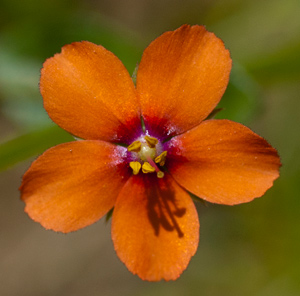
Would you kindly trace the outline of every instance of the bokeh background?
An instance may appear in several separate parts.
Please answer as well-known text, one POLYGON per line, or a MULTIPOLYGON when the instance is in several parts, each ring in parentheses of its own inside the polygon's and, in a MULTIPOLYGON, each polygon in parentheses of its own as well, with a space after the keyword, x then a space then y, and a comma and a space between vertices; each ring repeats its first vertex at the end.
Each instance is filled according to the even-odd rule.
POLYGON ((124 295, 237 295, 280 296, 300 295, 300 233, 299 229, 300 191, 300 136, 300 4, 299 0, 141 0, 87 0, 83 1, 41 0, 0 0, 0 240, 0 296, 71 295, 124 295), (20 201, 18 189, 22 175, 35 157, 49 147, 59 143, 71 140, 70 136, 52 123, 43 109, 38 87, 40 69, 45 59, 60 51, 62 46, 73 41, 88 40, 104 46, 116 54, 132 72, 149 42, 165 31, 174 29, 185 23, 204 25, 222 39, 230 50, 234 64, 229 87, 219 106, 225 109, 218 114, 218 118, 228 118, 245 124, 264 137, 279 151, 282 161, 281 176, 265 196, 250 203, 234 207, 197 203, 201 224, 201 237, 198 251, 179 280, 171 282, 148 283, 131 274, 115 255, 110 236, 110 224, 102 220, 88 228, 66 235, 44 230, 40 225, 31 221, 23 211, 25 205, 20 201))

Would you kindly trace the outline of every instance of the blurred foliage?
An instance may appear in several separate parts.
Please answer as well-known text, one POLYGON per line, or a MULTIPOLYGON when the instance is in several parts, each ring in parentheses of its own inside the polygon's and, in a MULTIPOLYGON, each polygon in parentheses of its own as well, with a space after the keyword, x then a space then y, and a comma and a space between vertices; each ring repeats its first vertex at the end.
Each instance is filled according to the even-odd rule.
MULTIPOLYGON (((40 69, 45 59, 60 51, 62 46, 75 41, 86 40, 102 45, 117 55, 131 74, 140 58, 144 47, 156 36, 166 30, 178 27, 183 23, 194 23, 205 24, 208 29, 223 39, 232 56, 233 66, 230 83, 226 92, 218 107, 223 109, 216 118, 228 118, 248 125, 278 149, 283 165, 280 178, 264 197, 249 204, 233 207, 211 206, 209 208, 198 206, 202 225, 200 249, 181 279, 169 286, 164 283, 140 285, 143 295, 199 295, 198 290, 203 295, 299 295, 300 257, 299 211, 300 147, 299 127, 300 93, 300 0, 288 0, 244 1, 240 0, 186 1, 184 5, 179 1, 130 1, 131 7, 118 0, 108 1, 62 1, 58 0, 44 1, 32 0, 26 1, 0 0, 0 132, 0 170, 4 170, 41 153, 49 147, 73 139, 70 135, 53 124, 44 110, 38 87, 40 69)), ((140 290, 135 290, 136 295, 141 295, 140 290)))
POLYGON ((36 155, 55 145, 60 143, 69 141, 74 140, 73 137, 63 130, 56 126, 54 127, 44 128, 38 131, 31 132, 27 134, 24 134, 11 140, 6 142, 1 145, 0 154, 0 170, 6 169, 10 166, 28 158, 36 155))
MULTIPOLYGON (((141 42, 131 33, 101 19, 101 15, 91 13, 82 15, 80 6, 74 5, 74 1, 44 1, 42 5, 37 5, 38 1, 32 1, 31 5, 27 2, 22 2, 18 6, 12 1, 4 1, 0 14, 2 26, 0 37, 0 94, 1 112, 14 123, 21 136, 0 146, 0 170, 34 155, 40 154, 48 145, 43 143, 51 122, 43 108, 42 101, 38 88, 39 75, 40 69, 44 60, 60 50, 63 45, 76 41, 87 40, 107 47, 119 57, 127 68, 132 72, 141 56, 142 50, 141 42), (19 154, 14 148, 8 158, 8 147, 12 147, 13 143, 17 143, 19 154), (34 138, 38 143, 38 135, 42 144, 38 145, 34 142, 27 141, 34 138)), ((63 137, 60 129, 50 130, 47 143, 56 143, 67 141, 69 136, 63 137)))

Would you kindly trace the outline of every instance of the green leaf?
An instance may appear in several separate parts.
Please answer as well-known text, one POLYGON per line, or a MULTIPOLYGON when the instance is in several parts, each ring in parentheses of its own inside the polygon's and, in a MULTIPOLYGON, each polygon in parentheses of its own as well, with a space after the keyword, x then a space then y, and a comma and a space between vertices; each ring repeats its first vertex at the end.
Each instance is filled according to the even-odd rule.
POLYGON ((105 221, 107 223, 108 223, 112 216, 114 210, 114 206, 113 208, 109 210, 110 211, 106 214, 105 221))
POLYGON ((230 82, 224 95, 217 107, 223 109, 222 112, 216 114, 216 118, 224 118, 234 120, 234 121, 246 123, 248 121, 254 116, 261 106, 260 105, 261 86, 255 80, 241 64, 235 63, 233 66, 230 79, 230 82))
POLYGON ((20 136, 1 144, 0 147, 0 171, 4 170, 10 167, 19 162, 41 153, 48 148, 63 142, 71 141, 74 138, 62 129, 56 126, 51 126, 38 131, 34 131, 20 136))

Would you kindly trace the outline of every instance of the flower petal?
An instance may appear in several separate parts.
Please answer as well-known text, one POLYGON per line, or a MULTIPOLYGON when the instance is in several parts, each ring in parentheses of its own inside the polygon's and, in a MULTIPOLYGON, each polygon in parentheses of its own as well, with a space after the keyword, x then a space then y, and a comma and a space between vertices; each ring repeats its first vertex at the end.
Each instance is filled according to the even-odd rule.
POLYGON ((248 202, 255 198, 263 195, 273 184, 273 182, 279 175, 280 160, 276 150, 273 148, 262 138, 243 125, 227 120, 207 120, 194 129, 174 138, 169 142, 168 159, 168 168, 173 177, 184 187, 194 194, 210 202, 230 205, 248 202))
POLYGON ((122 190, 117 200, 112 220, 112 237, 117 254, 131 272, 137 275, 144 280, 157 281, 162 279, 169 280, 175 280, 185 270, 191 258, 195 253, 197 249, 199 237, 199 224, 197 212, 193 203, 188 193, 184 190, 166 173, 165 178, 159 179, 154 175, 138 175, 130 178, 122 190))
POLYGON ((142 111, 146 126, 150 130, 150 134, 162 133, 164 137, 181 133, 194 127, 207 117, 219 102, 228 84, 231 67, 231 60, 229 51, 225 49, 223 42, 212 33, 206 31, 203 26, 191 26, 185 25, 174 31, 165 33, 151 43, 144 51, 137 75, 137 90, 140 98, 142 111))
POLYGON ((25 210, 32 219, 40 223, 47 229, 64 232, 74 231, 89 225, 97 221, 113 207, 120 190, 131 173, 122 161, 122 154, 126 148, 116 146, 102 141, 78 141, 59 145, 48 150, 35 161, 24 175, 22 184, 20 188, 22 194, 22 198, 26 204, 25 210))
POLYGON ((44 99, 44 107, 53 121, 71 133, 81 138, 88 139, 98 139, 119 142, 125 141, 129 143, 133 139, 127 139, 128 134, 134 138, 136 129, 140 129, 140 121, 139 108, 134 85, 127 71, 119 59, 113 54, 102 47, 89 42, 83 41, 64 46, 61 53, 45 61, 41 74, 40 87, 41 93, 44 99))

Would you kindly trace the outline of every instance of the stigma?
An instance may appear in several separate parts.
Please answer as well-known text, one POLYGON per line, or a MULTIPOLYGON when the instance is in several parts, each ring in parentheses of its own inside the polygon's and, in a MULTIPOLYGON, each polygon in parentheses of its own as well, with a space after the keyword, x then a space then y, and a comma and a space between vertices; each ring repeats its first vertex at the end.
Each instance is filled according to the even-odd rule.
POLYGON ((127 148, 128 151, 131 152, 134 160, 129 163, 134 175, 136 175, 141 171, 146 174, 149 173, 156 173, 158 178, 164 178, 164 172, 159 168, 164 166, 166 159, 167 151, 163 151, 159 142, 156 138, 147 135, 142 137, 130 144, 127 148))

